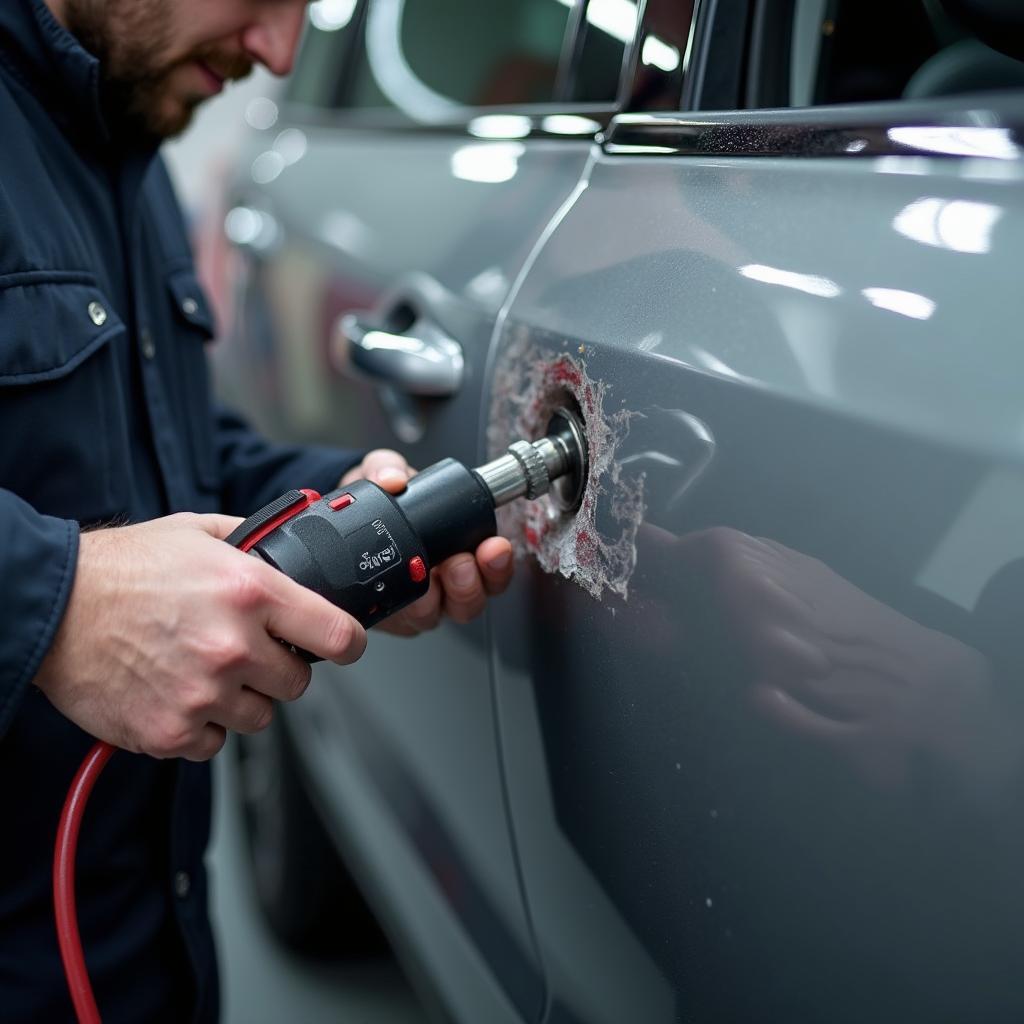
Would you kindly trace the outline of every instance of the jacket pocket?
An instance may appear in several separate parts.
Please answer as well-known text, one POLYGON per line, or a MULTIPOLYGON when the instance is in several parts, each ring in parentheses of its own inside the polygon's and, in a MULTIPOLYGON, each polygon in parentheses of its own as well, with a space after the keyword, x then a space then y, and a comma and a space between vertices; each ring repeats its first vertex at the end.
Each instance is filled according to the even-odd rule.
POLYGON ((171 272, 167 278, 170 301, 174 307, 173 319, 180 342, 177 353, 182 391, 182 404, 187 426, 189 446, 195 478, 201 489, 210 494, 219 493, 220 477, 213 409, 205 347, 215 336, 215 325, 211 309, 194 270, 190 267, 171 272))
POLYGON ((119 369, 114 346, 125 346, 125 324, 88 274, 36 271, 0 275, 0 483, 44 512, 89 523, 108 521, 124 514, 127 507, 126 482, 131 467, 119 369))

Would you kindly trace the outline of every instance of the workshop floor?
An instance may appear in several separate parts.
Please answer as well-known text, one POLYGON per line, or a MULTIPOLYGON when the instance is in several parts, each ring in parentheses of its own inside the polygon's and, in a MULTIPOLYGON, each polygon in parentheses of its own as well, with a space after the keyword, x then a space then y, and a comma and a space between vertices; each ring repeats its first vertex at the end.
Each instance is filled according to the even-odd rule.
POLYGON ((212 913, 221 964, 223 1003, 222 1024, 280 1024, 285 1021, 313 1024, 425 1024, 426 1017, 393 960, 355 967, 304 963, 286 954, 273 942, 253 903, 243 845, 233 751, 227 750, 215 759, 215 821, 210 863, 213 888, 212 913))

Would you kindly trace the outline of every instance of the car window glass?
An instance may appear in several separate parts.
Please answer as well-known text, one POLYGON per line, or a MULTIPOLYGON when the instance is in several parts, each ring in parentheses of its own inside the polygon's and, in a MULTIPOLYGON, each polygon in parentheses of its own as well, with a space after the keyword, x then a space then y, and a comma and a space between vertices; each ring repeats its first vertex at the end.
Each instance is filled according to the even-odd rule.
POLYGON ((288 85, 286 96, 290 102, 311 106, 328 107, 333 105, 356 30, 356 16, 357 0, 317 0, 308 6, 308 21, 299 57, 288 85))
POLYGON ((694 13, 694 0, 647 0, 641 27, 637 59, 627 99, 628 109, 641 111, 668 110, 678 109, 683 85, 685 56, 688 48, 694 13))
POLYGON ((416 0, 371 0, 367 13, 363 51, 344 105, 352 108, 393 106, 417 120, 432 121, 456 115, 466 107, 536 104, 552 102, 569 9, 555 0, 416 0))
POLYGON ((929 98, 1024 87, 1024 63, 987 46, 947 12, 940 0, 791 0, 775 5, 782 18, 789 17, 789 26, 762 40, 761 46, 780 45, 788 54, 788 61, 761 60, 762 74, 775 74, 777 82, 763 81, 751 105, 803 106, 929 98))
MULTIPOLYGON (((638 6, 631 0, 590 0, 580 29, 581 37, 577 44, 579 55, 572 84, 570 99, 580 102, 598 102, 614 100, 617 95, 626 48, 633 40, 637 28, 638 6)), ((558 0, 570 7, 571 0, 558 0)))

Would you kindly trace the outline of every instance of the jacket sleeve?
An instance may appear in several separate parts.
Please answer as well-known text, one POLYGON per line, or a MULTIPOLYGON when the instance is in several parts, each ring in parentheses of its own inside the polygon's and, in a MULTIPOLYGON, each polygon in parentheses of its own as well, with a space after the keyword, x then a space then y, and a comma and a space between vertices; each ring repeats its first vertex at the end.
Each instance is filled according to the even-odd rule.
POLYGON ((0 617, 0 738, 6 733, 25 693, 53 639, 64 614, 74 577, 78 553, 79 531, 77 522, 43 515, 9 491, 0 489, 0 586, 3 613, 0 617))
POLYGON ((289 490, 295 488, 311 488, 323 493, 335 488, 344 473, 363 459, 364 452, 311 445, 295 446, 272 443, 253 431, 240 416, 219 405, 216 409, 216 440, 221 482, 221 509, 227 514, 247 516, 289 490))

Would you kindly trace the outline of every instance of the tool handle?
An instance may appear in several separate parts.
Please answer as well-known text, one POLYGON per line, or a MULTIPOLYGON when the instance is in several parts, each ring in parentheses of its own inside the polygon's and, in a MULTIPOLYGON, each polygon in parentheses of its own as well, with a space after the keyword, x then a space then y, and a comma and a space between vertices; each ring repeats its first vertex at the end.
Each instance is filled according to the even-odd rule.
POLYGON ((304 586, 331 601, 367 628, 424 595, 429 587, 430 560, 422 541, 393 496, 369 481, 360 480, 322 496, 311 490, 291 490, 249 517, 227 539, 241 550, 254 554, 304 586))

